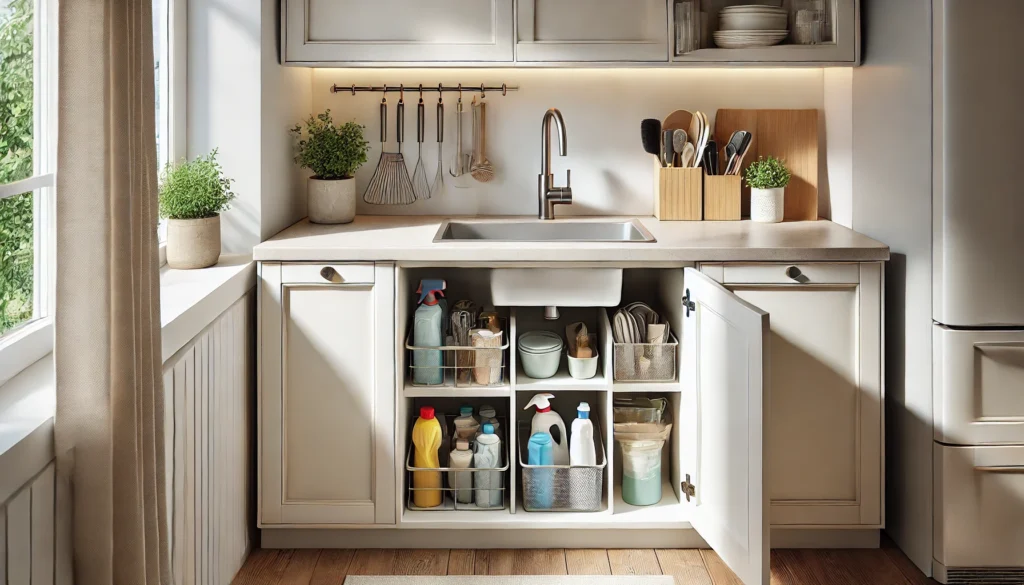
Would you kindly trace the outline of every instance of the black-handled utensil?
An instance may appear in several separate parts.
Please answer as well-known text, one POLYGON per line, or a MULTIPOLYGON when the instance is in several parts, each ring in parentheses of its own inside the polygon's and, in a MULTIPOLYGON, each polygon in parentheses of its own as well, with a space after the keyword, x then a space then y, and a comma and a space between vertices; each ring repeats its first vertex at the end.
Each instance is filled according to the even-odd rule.
POLYGON ((665 165, 661 155, 662 127, 661 121, 656 119, 644 119, 641 124, 641 137, 644 151, 656 157, 663 166, 665 165))
POLYGON ((717 146, 714 139, 709 139, 706 145, 701 163, 707 175, 718 175, 719 171, 718 166, 718 157, 717 146))

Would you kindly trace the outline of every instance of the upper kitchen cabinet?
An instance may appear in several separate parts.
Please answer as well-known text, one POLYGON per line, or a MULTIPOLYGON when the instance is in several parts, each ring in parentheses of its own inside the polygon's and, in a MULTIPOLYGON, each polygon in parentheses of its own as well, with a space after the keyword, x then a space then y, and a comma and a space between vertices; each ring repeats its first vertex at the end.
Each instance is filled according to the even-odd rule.
POLYGON ((859 0, 668 0, 672 10, 672 63, 677 64, 699 64, 852 66, 859 63, 860 27, 859 0), (777 43, 769 46, 757 46, 770 42, 777 43))
POLYGON ((517 27, 516 60, 520 62, 568 63, 579 62, 668 62, 668 6, 664 0, 517 0, 517 27))
POLYGON ((297 65, 323 65, 352 64, 477 62, 482 63, 511 62, 513 58, 513 0, 439 0, 428 2, 409 0, 283 0, 282 5, 282 63, 297 65))

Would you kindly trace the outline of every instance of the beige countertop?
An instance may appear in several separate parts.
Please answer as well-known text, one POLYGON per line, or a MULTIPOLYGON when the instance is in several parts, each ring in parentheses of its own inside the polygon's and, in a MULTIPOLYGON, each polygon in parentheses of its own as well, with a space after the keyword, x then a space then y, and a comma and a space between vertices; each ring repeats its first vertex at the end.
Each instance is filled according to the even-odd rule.
MULTIPOLYGON (((316 225, 304 220, 288 228, 254 248, 253 259, 260 261, 335 261, 464 262, 612 262, 626 265, 642 263, 671 264, 702 261, 876 261, 889 259, 889 250, 886 245, 830 221, 761 224, 748 221, 720 222, 663 222, 651 217, 638 218, 658 241, 651 243, 606 243, 466 242, 432 243, 441 222, 449 218, 420 216, 357 216, 353 223, 342 225, 316 225)), ((555 222, 631 219, 603 217, 599 218, 561 218, 555 222)), ((476 221, 488 221, 484 218, 458 218, 476 221)), ((494 220, 524 218, 490 218, 494 220)))

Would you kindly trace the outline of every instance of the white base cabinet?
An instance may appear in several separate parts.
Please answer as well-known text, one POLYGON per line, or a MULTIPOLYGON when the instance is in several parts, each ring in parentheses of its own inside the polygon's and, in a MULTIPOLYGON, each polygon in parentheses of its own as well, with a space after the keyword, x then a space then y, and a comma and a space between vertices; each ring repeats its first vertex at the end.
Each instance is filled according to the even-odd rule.
POLYGON ((615 381, 610 307, 563 307, 558 323, 544 321, 540 307, 498 307, 509 326, 503 383, 482 388, 421 387, 411 382, 408 365, 412 352, 404 346, 420 279, 446 278, 449 303, 469 297, 484 307, 491 302, 489 267, 407 267, 391 265, 261 264, 260 521, 261 528, 370 528, 393 524, 396 529, 559 530, 614 529, 694 530, 748 584, 768 584, 771 527, 878 529, 882 518, 881 321, 882 276, 880 263, 780 265, 705 264, 700 268, 625 268, 622 303, 641 300, 657 308, 679 341, 675 380, 648 383, 615 381), (420 406, 433 405, 441 412, 456 412, 462 403, 492 405, 503 422, 509 463, 504 510, 415 509, 407 503, 410 473, 406 470, 411 424, 420 406), (531 414, 522 409, 537 392, 554 392, 553 406, 569 427, 579 401, 588 401, 607 457, 600 510, 593 512, 529 512, 523 507, 517 449, 531 414), (662 454, 663 499, 654 506, 629 506, 621 498, 622 462, 610 427, 614 396, 636 394, 667 396, 674 428, 662 454), (534 380, 524 375, 515 352, 517 336, 530 329, 558 330, 579 319, 589 324, 602 360, 593 380, 574 380, 562 371, 550 379, 534 380))
POLYGON ((882 265, 878 263, 846 264, 703 264, 701 270, 745 300, 771 314, 771 412, 769 461, 772 526, 784 526, 881 528, 883 515, 883 477, 882 304, 882 265))
POLYGON ((261 263, 259 293, 260 319, 259 328, 260 526, 303 525, 391 524, 395 523, 393 338, 394 332, 394 268, 386 264, 321 265, 261 263))

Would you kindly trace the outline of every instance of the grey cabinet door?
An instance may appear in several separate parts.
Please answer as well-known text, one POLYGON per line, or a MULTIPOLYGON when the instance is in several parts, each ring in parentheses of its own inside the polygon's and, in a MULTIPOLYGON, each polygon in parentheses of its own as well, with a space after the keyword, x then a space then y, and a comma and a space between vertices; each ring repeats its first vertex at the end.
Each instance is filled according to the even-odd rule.
POLYGON ((282 62, 286 64, 380 63, 487 62, 510 62, 513 58, 513 0, 435 0, 427 3, 409 0, 282 0, 282 62))
POLYGON ((518 0, 516 59, 521 62, 668 62, 668 9, 665 0, 518 0))

